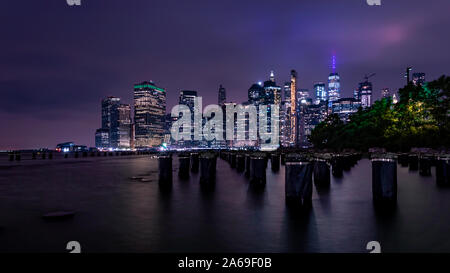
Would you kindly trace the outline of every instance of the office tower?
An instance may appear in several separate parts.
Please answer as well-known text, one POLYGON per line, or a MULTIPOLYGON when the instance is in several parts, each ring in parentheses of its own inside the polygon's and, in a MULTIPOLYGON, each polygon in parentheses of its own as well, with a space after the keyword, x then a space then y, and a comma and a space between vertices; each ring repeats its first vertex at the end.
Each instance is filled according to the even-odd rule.
POLYGON ((120 98, 111 96, 102 100, 101 105, 101 125, 102 125, 100 129, 96 130, 95 137, 95 141, 97 149, 104 149, 113 148, 112 141, 112 134, 111 130, 114 117, 114 113, 117 109, 117 106, 120 105, 120 98))
POLYGON ((289 104, 290 104, 290 100, 291 92, 290 82, 285 82, 283 89, 284 93, 284 97, 283 101, 288 103, 289 104))
POLYGON ((315 84, 314 85, 314 90, 316 97, 315 104, 319 104, 322 102, 328 101, 326 100, 328 99, 327 96, 326 87, 324 83, 320 82, 315 84))
MULTIPOLYGON (((180 92, 179 100, 179 104, 188 106, 191 112, 191 136, 195 135, 194 134, 194 128, 199 125, 195 123, 194 115, 193 114, 194 112, 195 100, 197 97, 197 91, 188 90, 184 90, 180 92)), ((184 141, 178 141, 178 145, 184 147, 189 147, 198 146, 200 143, 197 141, 182 140, 184 141)))
POLYGON ((186 105, 192 110, 190 111, 194 111, 194 102, 196 97, 197 99, 197 91, 188 90, 184 90, 180 92, 179 100, 179 104, 182 105, 186 105))
POLYGON ((136 148, 149 148, 161 145, 164 137, 164 128, 166 108, 166 93, 165 89, 158 87, 152 82, 145 82, 134 85, 134 104, 135 112, 134 116, 135 126, 135 144, 136 148))
POLYGON ((312 101, 310 97, 309 90, 307 89, 298 89, 297 92, 296 96, 297 98, 297 105, 306 104, 310 104, 312 101))
POLYGON ((291 70, 291 79, 290 84, 291 90, 290 97, 291 101, 290 105, 291 111, 291 116, 290 121, 291 119, 291 145, 297 146, 296 145, 297 137, 297 117, 296 100, 297 80, 297 73, 295 70, 291 70))
POLYGON ((350 117, 353 113, 357 112, 358 110, 361 106, 361 102, 353 98, 343 98, 338 100, 337 100, 332 103, 332 113, 334 114, 338 114, 338 115, 342 121, 347 122, 349 121, 350 117))
POLYGON ((218 104, 219 106, 223 106, 226 101, 226 89, 221 85, 220 84, 218 95, 218 104))
POLYGON ((109 128, 99 128, 101 129, 97 129, 95 135, 95 144, 96 148, 101 149, 101 150, 110 148, 109 132, 109 128))
POLYGON ((381 98, 386 98, 390 97, 390 92, 389 88, 383 88, 381 91, 381 98))
POLYGON ((413 73, 412 80, 413 84, 417 86, 419 85, 423 86, 425 82, 425 73, 413 73))
POLYGON ((265 99, 265 95, 264 88, 259 84, 254 84, 249 88, 248 93, 248 101, 249 103, 254 105, 258 105, 263 103, 265 99))
POLYGON ((112 119, 112 115, 115 110, 115 109, 120 103, 120 98, 111 96, 102 100, 102 127, 100 128, 107 128, 107 129, 111 128, 112 119))
POLYGON ((360 98, 359 91, 360 90, 356 89, 353 91, 353 97, 355 100, 359 100, 360 102, 360 98))
POLYGON ((127 149, 131 147, 131 131, 132 127, 131 116, 131 106, 127 104, 122 104, 115 106, 112 114, 112 118, 111 122, 110 135, 111 147, 118 149, 127 149))
POLYGON ((364 108, 370 107, 372 103, 372 83, 370 82, 366 79, 365 81, 359 84, 359 90, 358 88, 360 100, 361 102, 361 106, 364 108))
POLYGON ((333 103, 331 102, 338 100, 340 97, 340 78, 339 74, 335 73, 331 73, 328 78, 328 97, 329 103, 333 103))
POLYGON ((309 141, 309 137, 312 131, 320 122, 324 121, 327 115, 327 101, 323 101, 318 104, 314 104, 303 106, 304 109, 302 113, 302 118, 299 120, 303 123, 298 127, 302 128, 300 142, 300 146, 307 148, 311 146, 309 141))
POLYGON ((340 99, 340 77, 338 73, 336 73, 336 59, 334 55, 332 58, 332 73, 329 75, 328 80, 328 99, 330 106, 333 101, 340 99))
POLYGON ((264 87, 263 85, 264 93, 264 104, 275 104, 280 105, 281 103, 281 87, 277 86, 275 82, 270 80, 264 82, 264 87))

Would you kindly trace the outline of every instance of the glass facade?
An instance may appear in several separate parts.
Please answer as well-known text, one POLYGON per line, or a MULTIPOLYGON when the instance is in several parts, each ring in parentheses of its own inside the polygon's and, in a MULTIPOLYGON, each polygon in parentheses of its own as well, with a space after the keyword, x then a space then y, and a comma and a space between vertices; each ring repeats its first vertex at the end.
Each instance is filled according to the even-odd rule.
POLYGON ((135 148, 148 148, 158 146, 162 144, 164 137, 164 132, 166 105, 166 94, 165 89, 158 87, 152 82, 143 82, 134 86, 134 105, 135 111, 134 115, 135 123, 135 148))

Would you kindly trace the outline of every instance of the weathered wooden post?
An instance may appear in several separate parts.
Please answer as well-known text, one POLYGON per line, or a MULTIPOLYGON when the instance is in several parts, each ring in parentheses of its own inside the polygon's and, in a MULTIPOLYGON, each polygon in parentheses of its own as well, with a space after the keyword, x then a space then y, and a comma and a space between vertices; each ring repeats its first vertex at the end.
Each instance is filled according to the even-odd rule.
POLYGON ((436 158, 436 181, 438 186, 442 186, 446 187, 450 186, 449 171, 450 173, 450 155, 441 155, 436 158))
POLYGON ((236 168, 236 154, 234 153, 233 152, 230 156, 230 164, 231 168, 236 168))
POLYGON ((172 183, 172 159, 171 155, 161 155, 158 157, 159 171, 159 184, 162 186, 170 186, 172 183))
POLYGON ((322 154, 324 155, 316 155, 314 165, 314 172, 313 170, 314 178, 314 184, 315 184, 317 188, 326 188, 330 186, 330 167, 328 162, 331 160, 331 156, 327 154, 322 154))
POLYGON ((264 187, 266 183, 266 158, 265 154, 261 153, 256 153, 251 156, 250 161, 250 182, 252 186, 259 187, 264 187))
POLYGON ((215 183, 216 173, 216 166, 217 162, 216 157, 214 154, 210 153, 205 153, 200 156, 200 183, 204 185, 211 185, 215 183))
POLYGON ((242 173, 245 169, 245 156, 243 154, 240 154, 236 155, 236 168, 237 172, 242 173))
POLYGON ((418 155, 416 154, 410 154, 408 157, 409 166, 409 170, 412 171, 416 171, 418 170, 419 162, 418 155))
POLYGON ((244 173, 247 178, 250 177, 251 163, 251 158, 250 154, 246 154, 245 157, 245 173, 244 173))
POLYGON ((179 160, 179 170, 178 174, 180 179, 188 179, 190 174, 190 159, 189 155, 181 154, 178 156, 179 160))
POLYGON ((199 169, 199 154, 197 153, 191 153, 191 171, 194 173, 198 173, 199 169))
POLYGON ((339 154, 334 154, 336 155, 333 155, 331 160, 332 170, 332 175, 337 178, 341 178, 343 175, 342 158, 339 154))
POLYGON ((291 206, 305 206, 311 204, 312 200, 312 180, 313 166, 311 158, 309 156, 300 154, 291 154, 286 157, 285 186, 285 191, 286 203, 291 206))
POLYGON ((388 204, 395 204, 397 200, 397 168, 396 155, 390 154, 380 154, 372 156, 372 184, 373 200, 375 203, 388 204))
POLYGON ((422 176, 431 176, 431 162, 432 160, 431 155, 420 155, 419 162, 419 175, 422 176))
POLYGON ((271 154, 270 158, 271 160, 271 168, 273 172, 278 172, 280 168, 280 158, 279 154, 271 154))

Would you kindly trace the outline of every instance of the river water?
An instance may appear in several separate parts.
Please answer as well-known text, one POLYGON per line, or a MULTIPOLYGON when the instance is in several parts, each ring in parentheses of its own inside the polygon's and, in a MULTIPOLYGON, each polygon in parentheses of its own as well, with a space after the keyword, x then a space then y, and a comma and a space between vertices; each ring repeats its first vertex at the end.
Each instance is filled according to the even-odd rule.
POLYGON ((271 173, 270 162, 267 171, 267 183, 264 191, 256 192, 249 187, 248 180, 229 166, 225 161, 218 159, 216 188, 212 191, 204 191, 199 185, 199 176, 193 173, 188 181, 179 181, 177 177, 178 160, 174 158, 174 174, 173 189, 169 192, 161 191, 158 184, 157 160, 148 156, 39 160, 19 163, 3 162, 0 168, 0 252, 67 252, 66 245, 68 241, 79 241, 83 252, 368 252, 365 245, 370 241, 379 241, 383 252, 450 252, 450 190, 436 187, 434 167, 431 177, 422 177, 417 173, 398 166, 398 200, 396 209, 380 212, 373 207, 371 187, 371 161, 363 159, 340 179, 332 178, 330 190, 318 192, 314 187, 312 209, 302 212, 286 209, 284 194, 284 165, 278 173, 271 173), (42 214, 58 210, 75 210, 75 218, 60 222, 46 222, 41 218, 42 214))

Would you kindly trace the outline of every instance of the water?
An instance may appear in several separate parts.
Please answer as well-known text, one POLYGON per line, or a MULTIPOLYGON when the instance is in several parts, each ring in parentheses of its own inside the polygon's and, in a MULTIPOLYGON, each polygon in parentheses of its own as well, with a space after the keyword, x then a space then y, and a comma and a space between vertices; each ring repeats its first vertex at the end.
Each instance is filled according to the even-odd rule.
POLYGON ((369 241, 380 241, 383 252, 450 252, 450 190, 436 187, 434 167, 431 177, 420 177, 418 172, 410 173, 407 168, 398 167, 398 207, 388 212, 377 212, 372 203, 371 180, 371 161, 364 159, 341 179, 332 178, 329 191, 319 192, 314 188, 312 209, 308 212, 291 211, 286 208, 284 194, 284 165, 277 174, 271 173, 270 162, 267 171, 267 184, 263 192, 256 192, 250 188, 247 179, 230 167, 225 161, 218 159, 216 188, 211 192, 202 191, 199 185, 199 175, 191 174, 189 181, 177 181, 178 160, 174 158, 174 184, 170 193, 160 191, 157 179, 157 160, 147 156, 91 158, 28 161, 17 164, 2 160, 0 168, 0 252, 67 252, 66 245, 69 241, 80 241, 83 252, 367 252, 366 245, 369 241), (43 213, 62 209, 77 211, 73 219, 62 222, 46 222, 40 218, 43 213), (145 182, 131 177, 143 177, 145 182))

